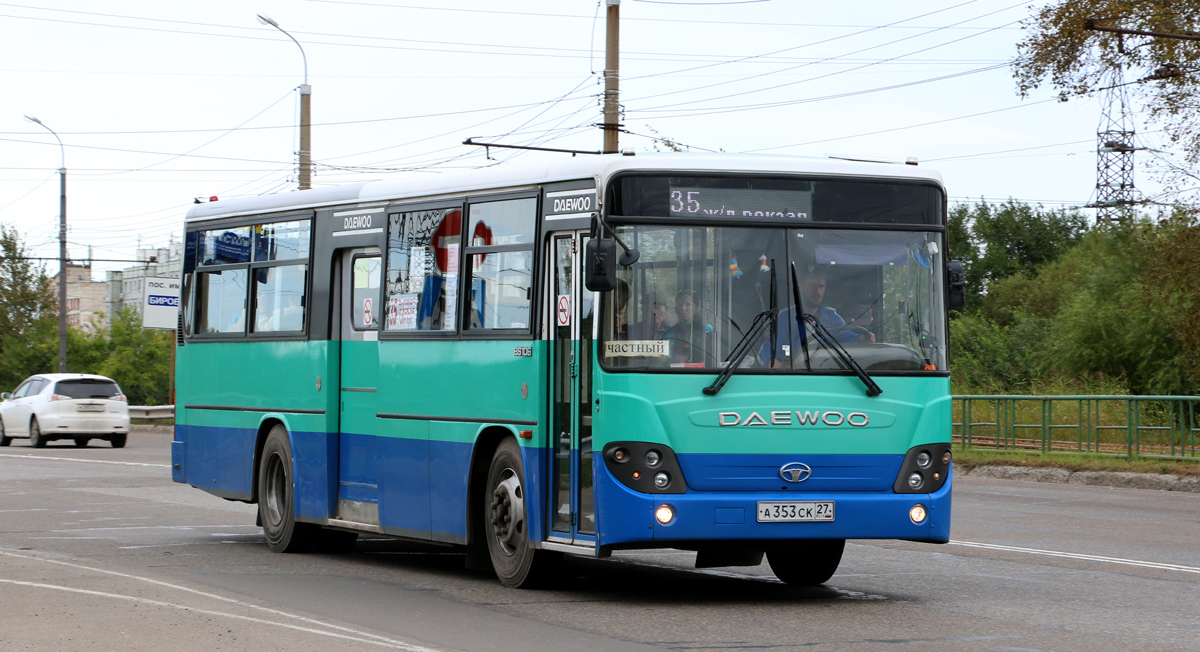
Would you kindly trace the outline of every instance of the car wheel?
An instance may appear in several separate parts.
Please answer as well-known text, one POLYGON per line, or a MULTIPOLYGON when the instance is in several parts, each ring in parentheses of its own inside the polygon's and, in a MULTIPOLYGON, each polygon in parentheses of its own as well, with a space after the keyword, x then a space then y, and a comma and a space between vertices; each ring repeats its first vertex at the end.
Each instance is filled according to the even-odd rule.
POLYGON ((484 530, 491 561, 498 578, 504 585, 513 588, 532 588, 544 583, 561 555, 550 551, 533 549, 529 540, 527 498, 523 482, 523 468, 519 446, 515 439, 509 438, 503 441, 496 451, 489 469, 486 491, 482 497, 485 523, 484 530))
POLYGON ((30 447, 43 448, 46 444, 46 439, 43 437, 36 417, 31 419, 30 428, 30 447))
POLYGON ((89 442, 89 438, 83 437, 75 437, 74 442, 75 446, 79 448, 87 447, 89 442))
POLYGON ((10 446, 12 439, 6 435, 2 420, 0 420, 0 447, 10 446))
POLYGON ((293 461, 287 430, 281 425, 276 425, 270 431, 263 447, 258 476, 258 499, 259 515, 268 546, 272 551, 288 553, 306 552, 312 549, 321 530, 313 524, 297 522, 295 516, 293 470, 293 461))
POLYGON ((787 550, 768 550, 766 555, 769 566, 778 578, 789 585, 798 586, 814 586, 822 584, 829 580, 837 570, 844 550, 845 539, 828 539, 804 541, 787 550))
POLYGON ((110 439, 111 446, 114 448, 121 448, 125 447, 127 439, 127 433, 113 434, 110 439))

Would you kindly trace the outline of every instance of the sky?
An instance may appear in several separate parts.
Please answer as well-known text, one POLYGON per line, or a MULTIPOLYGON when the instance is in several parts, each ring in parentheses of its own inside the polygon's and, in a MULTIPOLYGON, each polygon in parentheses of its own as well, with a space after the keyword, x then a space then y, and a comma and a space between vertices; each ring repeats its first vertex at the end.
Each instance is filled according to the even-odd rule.
MULTIPOLYGON (((96 259, 93 276, 128 266, 137 249, 164 246, 182 234, 182 219, 196 197, 232 198, 294 191, 297 186, 299 87, 306 77, 312 88, 314 187, 537 160, 562 154, 472 147, 463 140, 599 151, 606 14, 603 0, 254 0, 157 1, 0 0, 0 222, 19 231, 32 256, 58 257, 59 166, 67 166, 68 257, 96 259), (300 43, 256 20, 267 14, 300 43), (62 146, 47 129, 23 119, 34 116, 61 138, 62 146)), ((1048 86, 1019 98, 1010 66, 1030 13, 1029 1, 978 0, 814 2, 807 0, 620 0, 621 149, 662 150, 661 137, 695 151, 861 158, 900 161, 912 156, 942 174, 952 202, 1002 202, 1010 197, 1050 208, 1083 206, 1095 197, 1096 135, 1103 105, 1095 96, 1060 102, 1048 86)), ((1161 136, 1150 126, 1135 122, 1140 145, 1165 150, 1161 136)), ((1138 167, 1137 188, 1150 195, 1156 190, 1150 175, 1138 167)))

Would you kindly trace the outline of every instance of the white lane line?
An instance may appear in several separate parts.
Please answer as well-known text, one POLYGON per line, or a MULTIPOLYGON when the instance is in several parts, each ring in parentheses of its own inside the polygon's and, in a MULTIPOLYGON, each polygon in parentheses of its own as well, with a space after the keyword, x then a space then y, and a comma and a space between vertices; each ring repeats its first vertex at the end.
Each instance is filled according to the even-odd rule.
POLYGON ((150 605, 181 610, 194 613, 246 621, 253 623, 284 628, 307 633, 413 652, 430 651, 430 648, 425 648, 366 634, 367 638, 285 623, 271 621, 237 614, 197 608, 175 603, 160 601, 141 597, 69 587, 65 586, 23 581, 0 579, 0 583, 50 590, 54 590, 135 602, 150 605))
POLYGON ((71 458, 40 456, 29 454, 25 455, 9 454, 0 454, 0 457, 15 458, 30 461, 36 461, 45 460, 100 464, 117 465, 136 466, 158 468, 170 468, 170 464, 158 464, 114 461, 71 458))
MULTIPOLYGON (((413 652, 442 652, 436 649, 420 646, 334 624, 239 600, 179 585, 125 573, 27 554, 22 554, 0 549, 0 555, 54 564, 111 575, 164 587, 255 610, 300 621, 312 625, 340 631, 356 636, 372 639, 388 645, 413 652)), ((295 626, 280 624, 280 626, 296 627, 295 626)))
POLYGON ((1080 560, 1125 565, 1162 570, 1166 570, 1197 574, 1200 574, 1200 567, 1189 566, 1112 557, 1099 556, 1050 550, 1028 548, 964 541, 950 541, 948 545, 956 545, 960 546, 1046 556, 1080 560))

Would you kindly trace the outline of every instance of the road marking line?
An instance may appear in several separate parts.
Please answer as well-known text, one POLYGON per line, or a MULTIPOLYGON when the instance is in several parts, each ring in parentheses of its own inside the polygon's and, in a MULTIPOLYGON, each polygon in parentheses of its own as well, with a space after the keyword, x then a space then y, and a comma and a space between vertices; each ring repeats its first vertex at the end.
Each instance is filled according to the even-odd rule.
POLYGON ((25 460, 39 460, 62 461, 101 464, 118 465, 137 466, 157 468, 170 468, 170 464, 159 464, 128 462, 101 460, 39 456, 31 454, 24 455, 10 454, 0 454, 1 457, 15 458, 25 460))
POLYGON ((1137 560, 1040 549, 1027 548, 965 541, 950 541, 949 544, 976 548, 1064 558, 1134 566, 1155 569, 1200 574, 1200 567, 1137 560))
MULTIPOLYGON (((441 652, 440 650, 406 643, 378 635, 368 633, 271 608, 179 585, 125 573, 27 554, 22 554, 0 549, 0 555, 55 564, 121 577, 186 592, 235 605, 297 620, 317 626, 324 627, 375 640, 413 652, 441 652)), ((280 624, 280 626, 295 627, 295 626, 280 624)), ((237 616, 243 618, 249 617, 237 616)))
POLYGON ((308 627, 266 620, 232 613, 216 611, 134 596, 41 583, 0 579, 1 583, 89 595, 129 601, 214 616, 218 616, 265 625, 269 625, 308 633, 414 652, 436 652, 430 648, 421 647, 364 633, 353 632, 362 636, 354 636, 308 627))

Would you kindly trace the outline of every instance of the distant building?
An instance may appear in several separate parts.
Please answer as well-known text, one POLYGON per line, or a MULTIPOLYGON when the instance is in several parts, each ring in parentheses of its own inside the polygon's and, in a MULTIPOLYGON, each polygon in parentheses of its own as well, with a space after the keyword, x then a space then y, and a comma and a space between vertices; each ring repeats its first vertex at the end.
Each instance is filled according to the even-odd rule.
POLYGON ((118 271, 110 271, 106 273, 107 289, 107 304, 111 314, 122 307, 131 307, 140 314, 143 306, 145 293, 145 281, 147 277, 177 278, 181 275, 182 255, 182 242, 172 240, 168 247, 158 248, 138 249, 136 258, 140 263, 118 271))
MULTIPOLYGON (((81 264, 68 263, 66 270, 67 310, 66 319, 68 327, 75 328, 91 334, 108 325, 108 316, 107 299, 108 287, 106 283, 92 280, 92 268, 90 262, 81 264)), ((58 274, 52 278, 52 287, 58 288, 58 274)))

